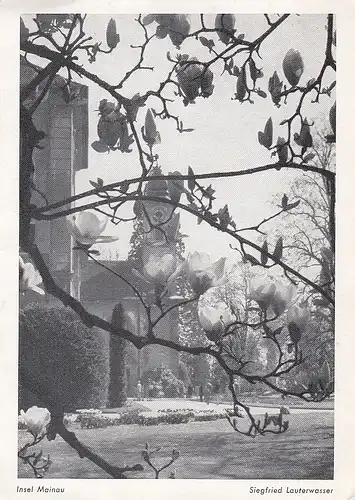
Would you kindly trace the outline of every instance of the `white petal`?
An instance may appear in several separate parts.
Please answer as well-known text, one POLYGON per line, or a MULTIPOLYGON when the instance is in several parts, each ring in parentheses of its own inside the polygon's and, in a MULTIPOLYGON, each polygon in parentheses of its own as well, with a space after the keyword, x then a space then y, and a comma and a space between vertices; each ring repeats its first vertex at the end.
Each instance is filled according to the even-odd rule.
POLYGON ((223 277, 224 271, 226 258, 222 257, 212 265, 212 269, 217 279, 219 279, 223 277))
POLYGON ((99 237, 95 239, 95 243, 108 243, 116 241, 120 238, 112 236, 111 236, 99 236, 99 237))
POLYGON ((91 212, 80 212, 77 217, 75 224, 82 236, 95 239, 102 233, 101 224, 100 220, 97 215, 91 212))

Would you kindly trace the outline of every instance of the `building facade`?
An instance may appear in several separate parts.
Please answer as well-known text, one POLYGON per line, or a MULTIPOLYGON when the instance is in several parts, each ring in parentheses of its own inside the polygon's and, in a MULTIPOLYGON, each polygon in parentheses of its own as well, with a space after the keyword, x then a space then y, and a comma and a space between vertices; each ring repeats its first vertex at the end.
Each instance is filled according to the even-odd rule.
MULTIPOLYGON (((35 149, 33 157, 35 168, 33 181, 35 188, 32 201, 35 205, 40 206, 69 198, 75 194, 75 174, 80 170, 88 168, 88 87, 77 83, 71 83, 71 93, 76 96, 74 100, 68 100, 68 95, 64 86, 64 79, 57 76, 52 83, 44 99, 37 108, 33 115, 33 122, 37 129, 46 133, 45 137, 41 142, 41 149, 35 149)), ((64 289, 76 297, 79 286, 77 270, 78 266, 76 253, 73 249, 73 243, 65 217, 49 221, 36 221, 33 227, 33 237, 41 252, 56 282, 64 289)), ((20 80, 21 86, 28 84, 36 74, 36 69, 21 57, 20 72, 20 80)), ((35 92, 29 97, 28 102, 33 102, 41 92, 43 88, 37 88, 35 92)))
MULTIPOLYGON (((36 128, 46 134, 41 143, 42 149, 35 150, 33 161, 35 165, 33 203, 38 206, 69 198, 75 194, 75 175, 80 169, 88 169, 88 87, 73 82, 70 89, 76 98, 70 101, 63 85, 64 79, 56 76, 46 96, 32 116, 36 128)), ((111 319, 113 309, 119 302, 123 305, 128 328, 138 335, 146 335, 146 320, 144 308, 130 287, 122 280, 88 260, 86 256, 73 249, 75 245, 66 218, 60 218, 47 221, 37 221, 33 226, 33 236, 55 281, 66 291, 81 301, 88 310, 107 320, 111 319)), ((136 271, 143 275, 144 262, 151 256, 158 260, 166 253, 176 253, 176 235, 179 225, 179 216, 173 213, 169 205, 163 203, 147 202, 139 208, 147 215, 143 222, 145 232, 138 261, 112 261, 104 263, 148 296, 154 292, 152 284, 138 277, 136 271), (152 229, 151 224, 159 224, 159 229, 152 229)), ((178 376, 179 362, 178 352, 158 346, 147 346, 139 352, 133 345, 127 345, 126 371, 129 396, 133 395, 137 382, 145 372, 162 365, 167 366, 178 376)), ((157 335, 178 342, 178 315, 174 310, 159 323, 157 335)), ((166 181, 149 181, 146 188, 145 194, 165 198, 169 196, 166 181)), ((21 85, 26 85, 36 74, 36 69, 21 58, 21 85)), ((22 305, 32 301, 56 304, 56 300, 47 294, 42 297, 30 292, 20 300, 22 305)), ((29 104, 39 95, 42 89, 38 88, 28 99, 29 104)), ((29 260, 28 256, 23 255, 25 261, 29 260)), ((161 173, 159 169, 152 174, 161 173)))

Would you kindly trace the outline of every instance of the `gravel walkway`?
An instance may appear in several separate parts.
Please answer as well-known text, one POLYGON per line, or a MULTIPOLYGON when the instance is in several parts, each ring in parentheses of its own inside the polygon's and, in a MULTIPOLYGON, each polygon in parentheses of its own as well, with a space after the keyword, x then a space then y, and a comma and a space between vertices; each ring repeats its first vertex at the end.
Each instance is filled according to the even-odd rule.
MULTIPOLYGON (((148 411, 149 415, 153 416, 164 410, 190 409, 194 411, 208 410, 212 410, 218 413, 222 412, 227 408, 231 408, 233 404, 219 403, 221 404, 211 403, 209 404, 195 400, 175 399, 162 398, 162 399, 147 400, 139 401, 139 405, 146 408, 146 411, 142 408, 141 412, 148 411)), ((282 404, 279 406, 248 406, 254 414, 263 414, 266 412, 273 414, 278 412, 278 410, 282 404)), ((317 409, 305 408, 294 408, 290 407, 290 412, 295 414, 304 413, 309 413, 317 411, 324 412, 333 412, 333 409, 325 409, 321 408, 317 409)), ((136 402, 133 400, 132 405, 134 406, 136 402)), ((112 415, 112 410, 110 412, 112 415)))

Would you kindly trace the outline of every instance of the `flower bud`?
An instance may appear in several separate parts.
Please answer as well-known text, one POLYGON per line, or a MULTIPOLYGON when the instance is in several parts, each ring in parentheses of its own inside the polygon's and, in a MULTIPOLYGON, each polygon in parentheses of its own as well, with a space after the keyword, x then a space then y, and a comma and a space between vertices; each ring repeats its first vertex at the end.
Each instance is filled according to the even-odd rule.
POLYGON ((280 80, 276 71, 273 74, 269 79, 268 85, 268 89, 271 95, 273 103, 278 106, 281 99, 281 93, 283 84, 280 80))
POLYGON ((310 314, 307 306, 300 306, 295 303, 288 311, 287 316, 287 320, 288 324, 293 323, 297 326, 302 334, 306 329, 310 318, 310 314))
POLYGON ((246 94, 247 90, 246 79, 245 70, 246 69, 242 68, 239 75, 237 79, 236 88, 236 99, 237 99, 241 102, 242 102, 246 94))
POLYGON ((115 104, 112 102, 107 101, 107 99, 102 99, 100 101, 98 110, 100 115, 104 116, 109 114, 113 111, 115 110, 115 104))
POLYGON ((181 89, 186 98, 186 102, 193 102, 199 94, 199 90, 201 85, 201 76, 203 68, 199 63, 194 64, 193 61, 199 61, 194 57, 188 60, 187 63, 182 63, 180 68, 177 71, 177 78, 181 89))
POLYGON ((262 131, 258 131, 258 137, 259 143, 268 149, 271 147, 273 140, 273 124, 271 116, 267 121, 265 125, 263 133, 262 131))
POLYGON ((291 86, 297 85, 302 75, 304 70, 304 66, 302 58, 300 52, 293 50, 295 49, 290 49, 285 56, 283 62, 283 70, 286 77, 291 86))
POLYGON ((107 26, 106 33, 106 38, 107 44, 110 49, 114 49, 116 47, 120 40, 119 34, 117 33, 116 22, 113 18, 111 18, 107 26))
MULTIPOLYGON (((178 203, 180 200, 181 196, 184 191, 184 180, 182 179, 178 179, 172 180, 167 179, 167 185, 171 201, 178 203)), ((169 175, 173 176, 177 176, 181 177, 182 175, 179 171, 175 171, 173 172, 169 172, 169 175)))
POLYGON ((212 84, 214 75, 210 68, 208 68, 202 73, 201 80, 201 93, 202 97, 208 97, 213 94, 214 85, 212 84))
POLYGON ((288 159, 288 147, 284 138, 280 137, 278 137, 277 144, 277 153, 279 158, 279 162, 282 163, 286 163, 288 159))
POLYGON ((179 48, 181 44, 189 33, 190 31, 190 23, 187 18, 186 14, 171 14, 171 20, 169 26, 169 36, 172 42, 175 47, 179 48))
POLYGON ((109 146, 114 148, 122 134, 122 120, 116 112, 114 111, 101 116, 98 122, 97 131, 99 139, 109 146))
POLYGON ((145 124, 143 132, 143 137, 145 141, 149 146, 153 146, 155 144, 159 144, 160 142, 160 135, 158 131, 157 130, 154 118, 151 109, 148 109, 145 119, 145 124))
POLYGON ((172 460, 174 460, 174 461, 178 459, 180 455, 180 452, 178 450, 174 449, 172 451, 172 460))
POLYGON ((232 14, 217 14, 215 20, 215 29, 217 30, 217 34, 219 38, 223 43, 227 45, 232 37, 227 32, 233 30, 235 25, 235 16, 232 14))
POLYGON ((281 406, 280 409, 280 414, 287 415, 285 414, 290 414, 291 412, 290 413, 290 408, 287 406, 281 406))

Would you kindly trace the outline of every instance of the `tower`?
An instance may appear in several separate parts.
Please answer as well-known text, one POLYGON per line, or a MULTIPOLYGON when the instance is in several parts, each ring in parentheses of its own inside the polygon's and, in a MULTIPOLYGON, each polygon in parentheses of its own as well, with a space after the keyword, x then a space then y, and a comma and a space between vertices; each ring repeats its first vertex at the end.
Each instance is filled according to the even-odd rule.
MULTIPOLYGON (((142 220, 143 232, 140 253, 140 264, 142 271, 149 258, 155 259, 157 263, 167 254, 171 254, 177 257, 178 232, 180 224, 180 215, 174 212, 174 206, 162 200, 170 200, 167 181, 152 179, 147 182, 144 192, 145 197, 150 198, 136 205, 136 211, 142 220)), ((158 346, 148 346, 143 349, 141 362, 142 367, 139 371, 146 370, 164 365, 168 367, 177 375, 179 364, 179 357, 177 352, 167 348, 158 346)), ((177 307, 157 324, 158 336, 177 342, 178 338, 178 314, 177 307)), ((174 283, 169 288, 169 295, 166 300, 167 306, 172 305, 176 294, 174 283)), ((153 177, 163 175, 159 166, 153 168, 150 175, 153 177)), ((152 315, 159 314, 158 307, 152 307, 152 315)), ((153 285, 150 293, 154 293, 153 285)), ((144 316, 144 310, 139 316, 144 316)))
MULTIPOLYGON (((33 121, 37 129, 46 134, 40 145, 44 149, 35 149, 33 157, 35 166, 34 183, 36 190, 31 201, 38 206, 48 202, 49 204, 66 199, 75 194, 75 175, 77 171, 88 168, 88 88, 84 85, 72 82, 69 88, 73 97, 75 93, 75 99, 68 99, 68 91, 63 78, 57 75, 54 79, 46 95, 33 114, 33 121)), ((33 236, 47 264, 52 275, 57 283, 76 298, 80 298, 80 281, 79 258, 77 252, 73 251, 73 243, 66 219, 64 217, 47 221, 35 221, 33 236)), ((34 77, 37 73, 33 66, 28 64, 25 58, 20 59, 20 80, 21 86, 26 86, 34 77)), ((26 103, 30 104, 35 101, 42 91, 42 87, 36 89, 30 96, 26 103)), ((47 85, 45 80, 41 86, 47 85)))
MULTIPOLYGON (((144 233, 142 245, 142 264, 147 261, 149 257, 155 258, 159 261, 163 256, 169 253, 176 256, 177 246, 177 236, 180 223, 180 215, 174 212, 174 206, 163 201, 155 200, 153 198, 158 198, 164 200, 171 201, 166 180, 149 180, 144 191, 144 196, 152 198, 152 200, 146 200, 142 204, 143 229, 144 233)), ((160 167, 155 167, 151 173, 151 177, 162 175, 160 167)))

